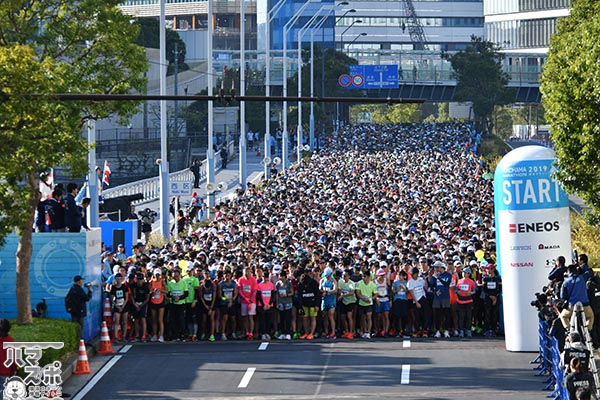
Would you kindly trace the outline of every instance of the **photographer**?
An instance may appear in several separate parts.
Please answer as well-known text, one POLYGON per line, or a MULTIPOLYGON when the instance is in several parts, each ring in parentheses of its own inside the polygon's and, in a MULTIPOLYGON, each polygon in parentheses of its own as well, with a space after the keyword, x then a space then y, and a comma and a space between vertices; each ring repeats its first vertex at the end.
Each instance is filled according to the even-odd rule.
POLYGON ((87 290, 87 295, 83 289, 83 277, 76 275, 73 279, 74 283, 67 295, 70 303, 70 309, 69 313, 71 314, 72 321, 78 323, 80 327, 80 338, 83 338, 84 320, 87 314, 87 309, 85 303, 91 299, 92 295, 92 284, 86 284, 87 290))
POLYGON ((139 212, 139 216, 141 217, 141 230, 144 235, 146 244, 148 242, 150 234, 152 230, 152 224, 154 220, 157 215, 157 213, 149 208, 147 208, 139 212))
POLYGON ((575 263, 568 266, 568 276, 565 280, 561 288, 561 299, 565 300, 568 304, 562 312, 561 311, 560 317, 564 327, 568 330, 571 316, 573 312, 574 305, 579 301, 583 306, 584 312, 587 322, 588 331, 592 329, 594 322, 594 314, 590 304, 587 292, 585 276, 578 274, 578 267, 575 263))
POLYGON ((549 274, 547 279, 551 281, 551 286, 553 287, 558 291, 560 291, 561 287, 564 282, 567 271, 567 268, 565 264, 566 260, 564 256, 559 256, 555 261, 554 267, 549 274))

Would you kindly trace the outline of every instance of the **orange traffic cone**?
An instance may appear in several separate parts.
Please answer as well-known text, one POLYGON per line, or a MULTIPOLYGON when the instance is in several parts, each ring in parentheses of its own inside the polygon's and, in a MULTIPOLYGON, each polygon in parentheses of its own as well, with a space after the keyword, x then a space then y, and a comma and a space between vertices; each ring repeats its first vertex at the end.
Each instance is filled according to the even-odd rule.
POLYGON ((114 352, 112 346, 107 327, 106 322, 102 322, 101 334, 100 345, 99 349, 98 354, 111 354, 114 352))
POLYGON ((82 338, 79 345, 78 358, 77 363, 73 374, 91 374, 91 372, 87 356, 85 344, 82 338))
POLYGON ((112 327, 113 320, 112 319, 112 311, 110 306, 110 302, 108 298, 108 296, 105 300, 103 315, 103 319, 106 323, 108 328, 112 327))

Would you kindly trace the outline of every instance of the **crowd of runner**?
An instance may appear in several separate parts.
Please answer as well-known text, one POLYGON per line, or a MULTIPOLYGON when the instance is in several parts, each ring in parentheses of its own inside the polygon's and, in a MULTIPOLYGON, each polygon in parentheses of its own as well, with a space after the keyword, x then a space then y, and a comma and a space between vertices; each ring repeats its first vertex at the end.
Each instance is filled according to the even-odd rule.
POLYGON ((200 227, 162 249, 149 249, 139 242, 128 255, 122 246, 117 253, 103 252, 102 272, 106 295, 112 307, 115 340, 148 341, 180 340, 283 339, 402 337, 470 337, 474 334, 496 335, 499 331, 498 316, 501 280, 495 268, 495 239, 492 183, 483 176, 489 171, 473 152, 478 139, 467 123, 439 124, 376 125, 345 127, 329 137, 326 146, 299 167, 284 171, 259 187, 249 185, 246 191, 216 207, 207 226, 200 227))

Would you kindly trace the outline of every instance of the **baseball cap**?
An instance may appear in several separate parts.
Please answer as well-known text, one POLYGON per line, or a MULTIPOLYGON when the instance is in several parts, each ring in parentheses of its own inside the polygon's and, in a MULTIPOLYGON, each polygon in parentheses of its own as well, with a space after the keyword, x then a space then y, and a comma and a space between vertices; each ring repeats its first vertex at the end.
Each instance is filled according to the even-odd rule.
POLYGON ((150 257, 151 260, 155 260, 159 257, 155 254, 151 254, 150 257))
POLYGON ((162 270, 159 268, 157 268, 153 270, 153 274, 156 275, 162 275, 162 270))
POLYGON ((383 268, 379 268, 381 269, 378 269, 376 273, 378 276, 382 276, 385 275, 385 270, 383 268))
POLYGON ((324 276, 328 277, 332 275, 333 271, 330 267, 329 267, 325 268, 325 269, 323 273, 324 276))
POLYGON ((75 277, 74 275, 73 282, 77 282, 81 280, 85 280, 84 279, 82 276, 78 275, 76 275, 75 277))
POLYGON ((118 246, 116 247, 120 248, 124 248, 124 245, 122 244, 118 244, 118 246))
POLYGON ((471 274, 472 272, 470 267, 467 267, 463 269, 463 273, 467 273, 471 274))
POLYGON ((439 267, 446 268, 446 264, 444 262, 437 260, 439 261, 437 261, 433 263, 433 267, 439 267))
POLYGON ((454 265, 455 267, 462 266, 462 262, 458 260, 454 262, 454 265))

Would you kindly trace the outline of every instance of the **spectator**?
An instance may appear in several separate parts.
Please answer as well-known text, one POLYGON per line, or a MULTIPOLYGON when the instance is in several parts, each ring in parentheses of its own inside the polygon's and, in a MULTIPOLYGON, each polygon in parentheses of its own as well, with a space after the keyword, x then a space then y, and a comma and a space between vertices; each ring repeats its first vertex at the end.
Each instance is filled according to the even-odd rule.
POLYGON ((583 305, 584 313, 587 320, 587 326, 590 331, 594 324, 594 314, 589 301, 587 293, 586 282, 585 275, 578 273, 578 267, 576 264, 572 264, 567 267, 568 272, 568 276, 565 280, 561 288, 561 298, 567 301, 568 306, 561 312, 561 320, 565 329, 569 330, 570 319, 572 315, 575 304, 579 302, 583 305))
POLYGON ((5 364, 7 355, 7 351, 4 350, 3 345, 5 343, 15 342, 15 339, 11 336, 9 334, 11 327, 10 322, 6 319, 0 319, 0 344, 2 345, 3 351, 0 351, 0 384, 3 388, 5 380, 9 377, 16 375, 17 371, 17 367, 16 363, 12 363, 7 367, 5 364))
POLYGON ((92 285, 87 285, 87 295, 83 289, 83 277, 77 274, 73 279, 73 285, 70 289, 67 295, 70 299, 71 303, 71 321, 78 323, 80 328, 79 337, 83 339, 84 321, 87 314, 87 308, 85 303, 91 299, 93 290, 92 285))

